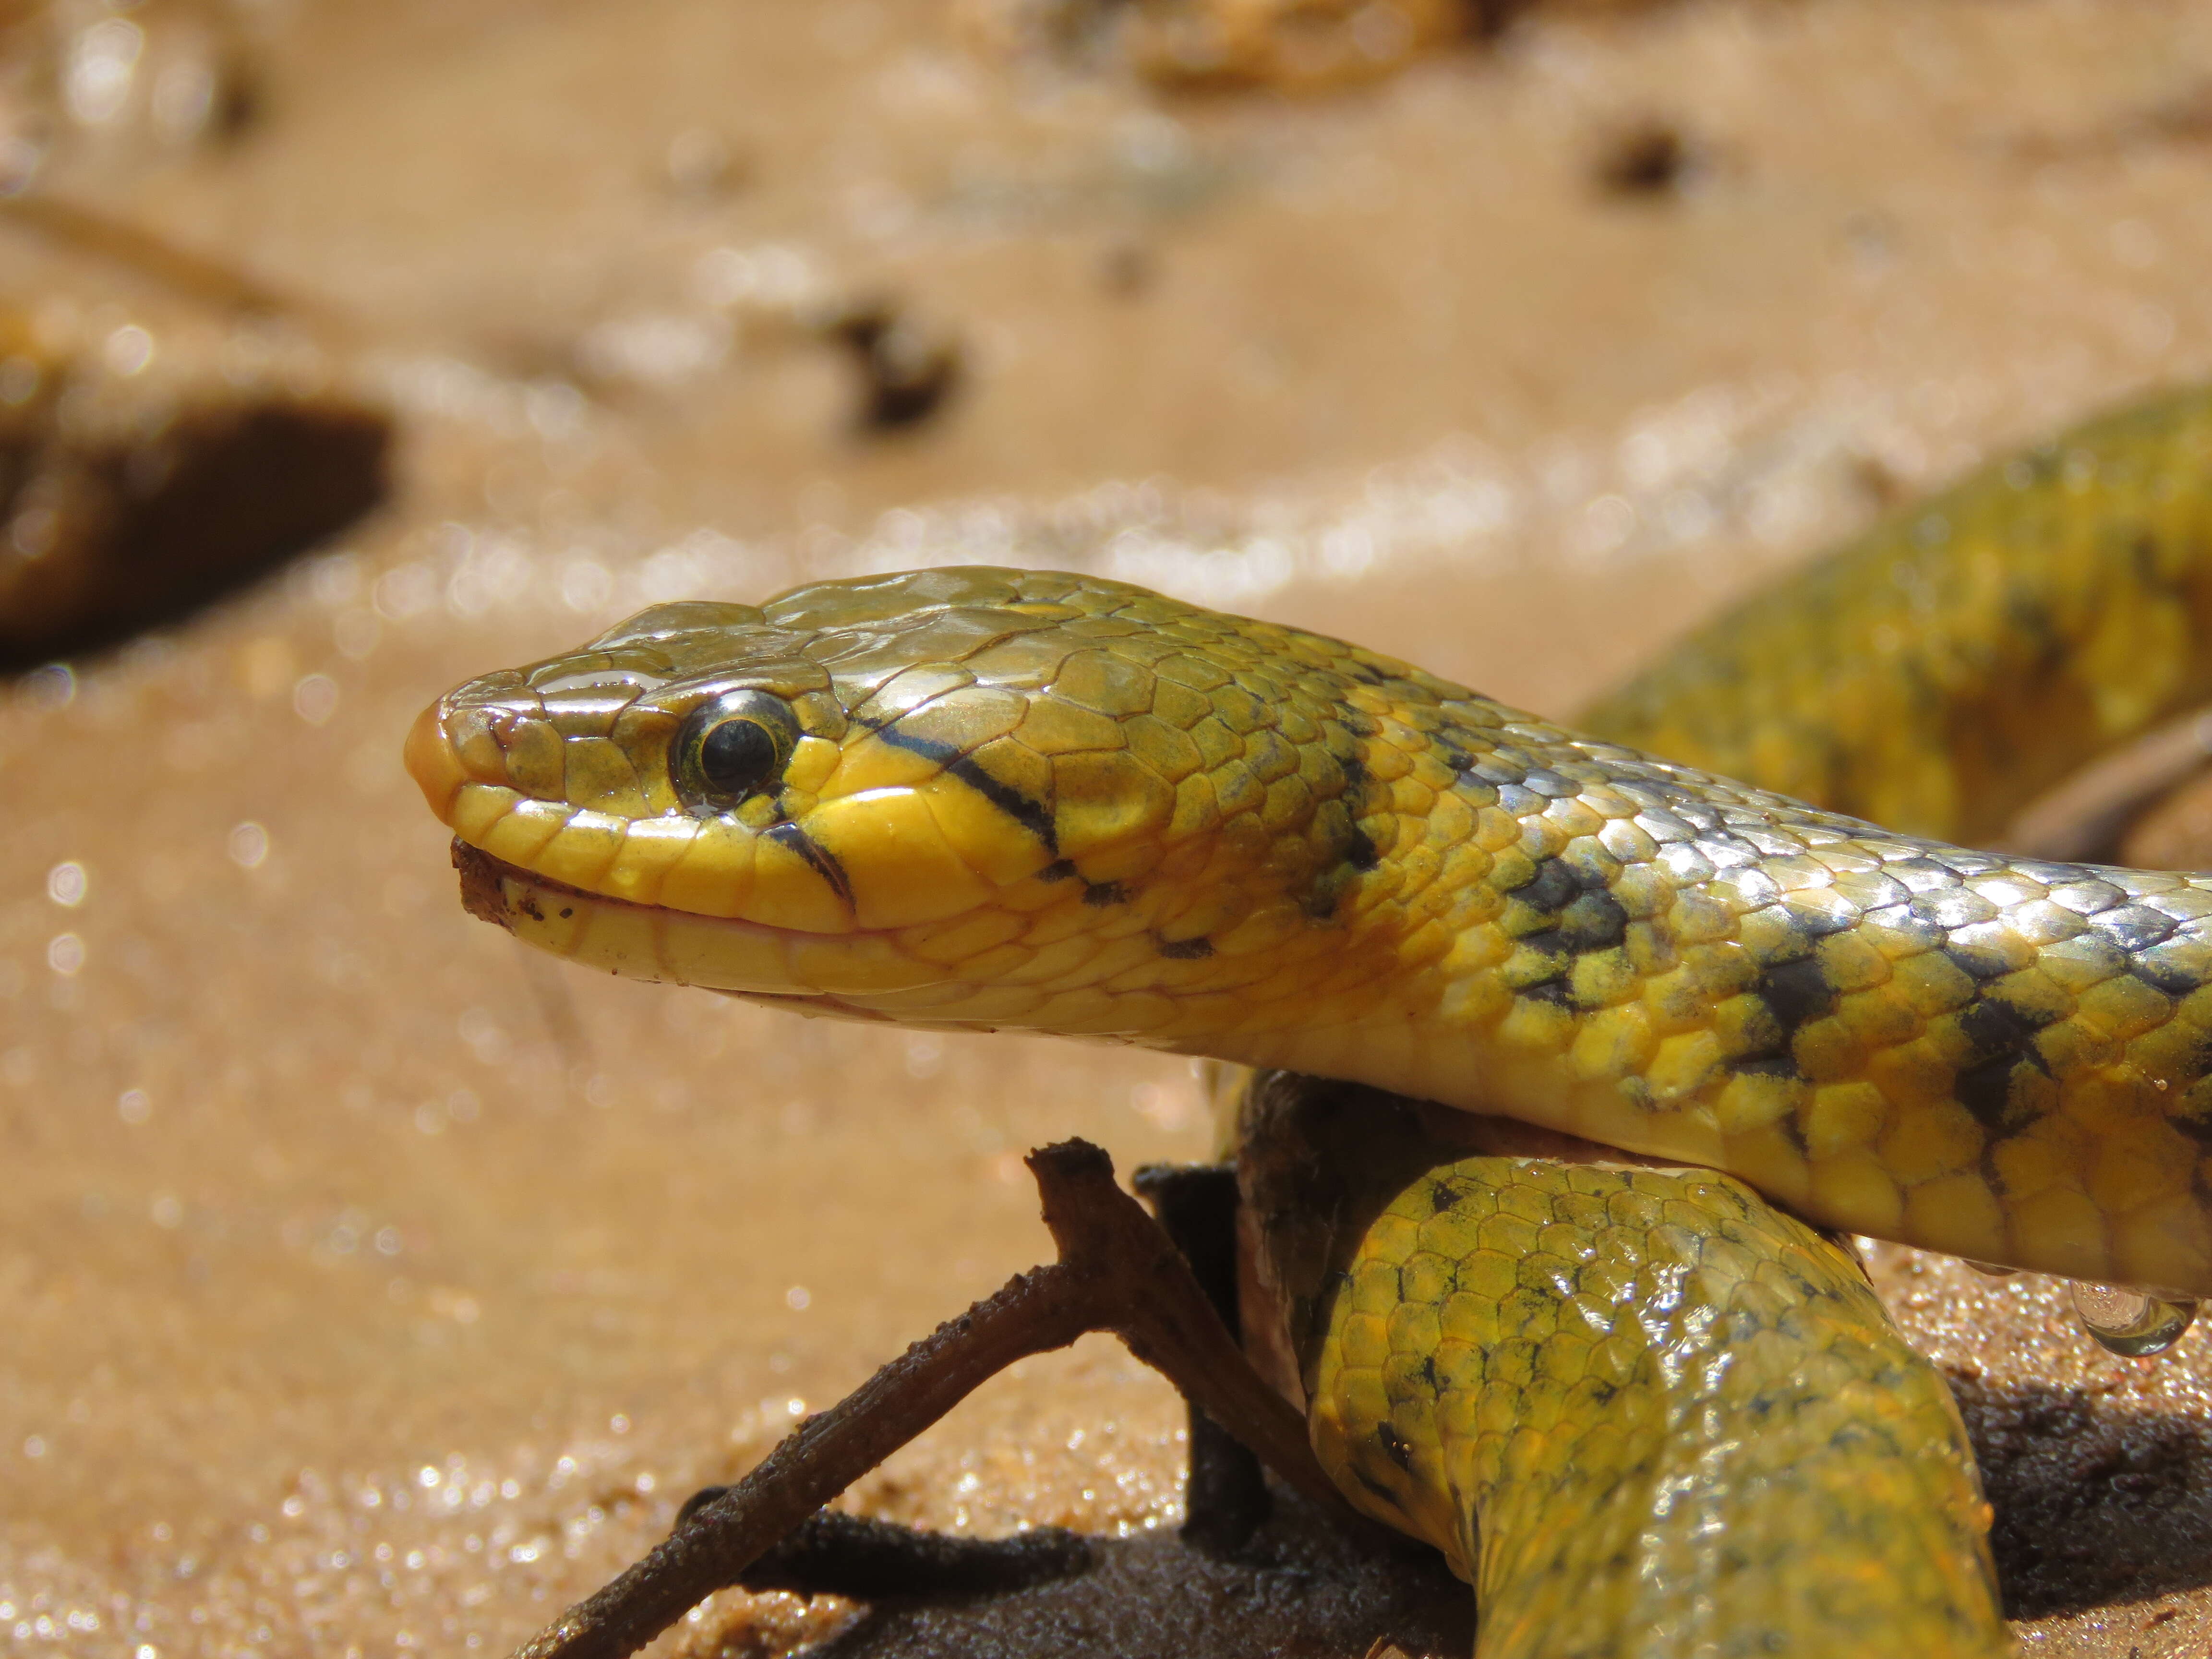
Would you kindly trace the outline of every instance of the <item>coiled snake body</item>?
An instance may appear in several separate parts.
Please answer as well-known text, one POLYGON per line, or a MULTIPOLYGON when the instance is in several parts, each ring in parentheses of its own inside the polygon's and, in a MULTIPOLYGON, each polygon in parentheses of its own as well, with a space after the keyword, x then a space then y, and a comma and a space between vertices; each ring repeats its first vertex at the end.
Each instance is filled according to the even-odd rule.
MULTIPOLYGON (((1482 1589, 1484 1654, 2002 1652, 1969 1459, 1942 1383, 1900 1347, 1849 1259, 1793 1218, 1995 1262, 2191 1295, 2212 1292, 2212 878, 2018 860, 1898 832, 1523 714, 1371 651, 1089 577, 975 567, 814 584, 763 603, 658 605, 566 656, 471 681, 428 710, 409 738, 410 768, 459 841, 471 908, 579 963, 848 1018, 957 1030, 1030 1029, 1213 1056, 1359 1085, 1313 1126, 1279 1212, 1352 1218, 1334 1242, 1279 1249, 1282 1262, 1328 1263, 1291 1331, 1322 1449, 1355 1501, 1437 1541, 1482 1589), (1495 1115, 1698 1170, 1445 1153, 1411 1174, 1384 1105, 1361 1088, 1495 1115), (1748 1588, 1796 1575, 1796 1601, 1770 1607, 1748 1588), (1897 1547, 1903 1513, 1936 1516, 1929 1538, 1897 1547), (1784 1437, 1745 1451, 1751 1420, 1784 1437), (1670 1464, 1668 1424, 1693 1439, 1670 1464)), ((1929 829, 1974 832, 2081 757, 2203 695, 2212 618, 2212 412, 2197 398, 2107 424, 1977 480, 1827 567, 1823 614, 1752 610, 1598 713, 1609 732, 1693 759, 1708 751, 1929 829), (1747 674, 1770 659, 1801 696, 1749 695, 1747 674)))

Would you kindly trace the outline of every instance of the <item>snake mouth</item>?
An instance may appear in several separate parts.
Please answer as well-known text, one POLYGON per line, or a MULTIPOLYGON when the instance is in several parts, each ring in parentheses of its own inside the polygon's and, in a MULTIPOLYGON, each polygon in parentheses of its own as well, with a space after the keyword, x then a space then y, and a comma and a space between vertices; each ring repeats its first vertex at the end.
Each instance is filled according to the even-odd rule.
POLYGON ((504 928, 525 943, 586 967, 648 981, 677 983, 785 1003, 805 1010, 878 1018, 871 1011, 847 1005, 841 996, 898 988, 940 974, 902 957, 886 963, 877 935, 830 937, 732 919, 705 916, 591 892, 506 861, 456 836, 451 847, 464 906, 471 915, 504 928))

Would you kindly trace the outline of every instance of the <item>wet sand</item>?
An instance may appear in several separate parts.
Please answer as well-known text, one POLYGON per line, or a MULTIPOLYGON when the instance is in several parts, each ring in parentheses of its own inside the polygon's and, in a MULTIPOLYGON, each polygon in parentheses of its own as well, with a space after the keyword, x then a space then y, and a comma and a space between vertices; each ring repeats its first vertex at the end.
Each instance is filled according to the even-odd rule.
MULTIPOLYGON (((1134 1164, 1206 1152, 1199 1088, 1183 1061, 1034 1041, 923 1038, 836 1027, 558 969, 460 914, 441 836, 396 764, 405 722, 454 680, 562 647, 653 599, 760 595, 806 577, 972 559, 1086 568, 1359 639, 1541 710, 1565 713, 1716 604, 1994 447, 2212 365, 2205 88, 2212 11, 2178 3, 1856 0, 1664 8, 1626 21, 1547 21, 1332 100, 1171 100, 1131 80, 975 52, 937 4, 303 1, 254 36, 263 109, 235 142, 173 156, 98 131, 58 149, 40 187, 222 260, 289 301, 277 331, 398 418, 397 490, 381 514, 237 599, 65 675, 32 673, 0 696, 0 1640, 21 1651, 176 1656, 504 1650, 648 1545, 694 1486, 727 1476, 911 1338, 1048 1251, 1019 1152, 1079 1133, 1134 1164), (817 326, 837 310, 887 315, 959 364, 927 417, 870 434, 860 356, 817 326), (1675 132, 1686 167, 1672 186, 1623 195, 1602 177, 1656 123, 1675 132)), ((872 1618, 833 1652, 1360 1654, 1385 1634, 1417 1654, 1465 1643, 1458 1591, 1286 1534, 1272 1568, 1203 1570, 1177 1551, 1180 1408, 1166 1388, 1103 1340, 1006 1376, 854 1493, 865 1510, 975 1532, 1052 1522, 1129 1539, 1106 1578, 994 1607, 872 1618)), ((2212 1361, 2199 1334, 2156 1365, 2106 1358, 2074 1329, 2057 1287, 1902 1256, 1885 1267, 1901 1318, 1956 1373, 1981 1431, 2027 1651, 2166 1659, 2212 1640, 2212 1361)), ((91 353, 134 324, 173 362, 262 347, 177 283, 0 218, 0 282, 91 353)), ((773 1655, 851 1616, 830 1604, 725 1595, 670 1640, 686 1654, 773 1655)))

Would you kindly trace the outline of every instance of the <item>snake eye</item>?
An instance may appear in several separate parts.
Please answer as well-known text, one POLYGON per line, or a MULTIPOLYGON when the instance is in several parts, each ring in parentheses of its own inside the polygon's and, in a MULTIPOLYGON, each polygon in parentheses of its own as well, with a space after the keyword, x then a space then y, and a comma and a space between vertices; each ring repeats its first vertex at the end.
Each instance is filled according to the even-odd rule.
POLYGON ((688 717, 678 734, 676 747, 678 788, 705 804, 718 808, 732 806, 772 786, 789 761, 800 734, 795 715, 784 700, 756 690, 726 693, 702 705, 688 717))

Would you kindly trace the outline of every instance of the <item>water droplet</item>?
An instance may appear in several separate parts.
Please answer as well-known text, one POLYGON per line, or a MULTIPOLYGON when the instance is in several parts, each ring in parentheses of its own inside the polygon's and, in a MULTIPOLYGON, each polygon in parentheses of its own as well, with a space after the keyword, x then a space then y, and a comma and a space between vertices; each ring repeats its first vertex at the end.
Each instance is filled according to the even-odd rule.
POLYGON ((2085 1328, 2106 1350, 2124 1357, 2144 1358, 2165 1352, 2187 1331, 2194 1319, 2197 1305, 2194 1298, 2169 1299, 2131 1288, 2077 1281, 2070 1288, 2075 1308, 2085 1328))
POLYGON ((270 837, 264 827, 257 822, 245 821, 234 826, 228 836, 228 851, 232 860, 243 869, 255 869, 263 864, 270 853, 270 837))
POLYGON ((2006 1279, 2014 1277, 2020 1270, 2008 1267, 1963 1258, 1966 1266, 1980 1275, 1996 1279, 2006 1279))

